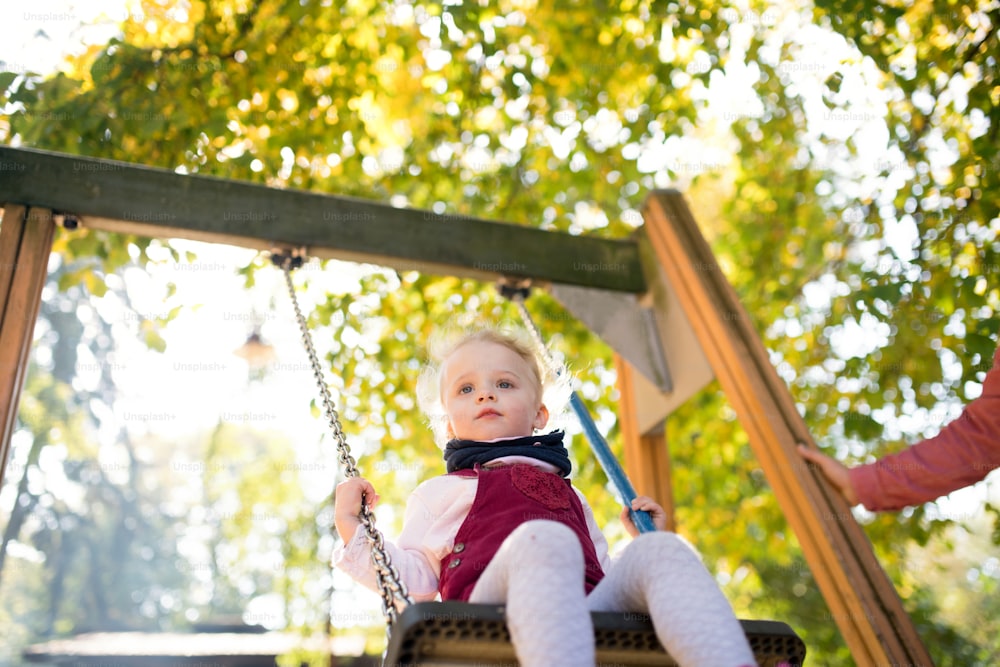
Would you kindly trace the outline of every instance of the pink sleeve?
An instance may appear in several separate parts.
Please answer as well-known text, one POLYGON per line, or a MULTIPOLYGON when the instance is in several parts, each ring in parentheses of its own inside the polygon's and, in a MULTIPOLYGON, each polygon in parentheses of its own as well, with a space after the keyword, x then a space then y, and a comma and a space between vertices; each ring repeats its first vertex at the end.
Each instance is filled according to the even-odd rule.
POLYGON ((850 479, 861 503, 870 511, 896 510, 929 501, 981 480, 990 472, 1000 466, 1000 347, 994 354, 993 367, 987 372, 981 396, 969 403, 959 417, 949 424, 936 436, 918 443, 896 454, 889 455, 873 463, 849 469, 850 479))
MULTIPOLYGON (((434 599, 437 595, 437 577, 432 566, 427 560, 425 555, 418 550, 407 549, 400 547, 388 540, 384 540, 384 546, 393 566, 397 570, 413 601, 425 601, 434 599)), ((371 548, 363 526, 358 526, 352 539, 346 543, 335 548, 332 561, 335 566, 345 572, 359 583, 373 591, 379 592, 374 568, 371 558, 371 548)))
MULTIPOLYGON (((427 537, 435 528, 440 531, 442 521, 449 524, 443 527, 445 531, 457 532, 459 526, 450 526, 455 522, 447 517, 441 518, 440 513, 428 509, 426 502, 428 495, 440 502, 446 502, 449 497, 447 493, 428 494, 427 490, 436 491, 433 485, 425 483, 412 494, 407 501, 402 532, 396 543, 384 539, 385 549, 412 599, 417 602, 431 600, 438 596, 439 559, 427 543, 427 537)), ((371 560, 371 548, 363 527, 359 526, 350 540, 334 549, 333 564, 365 587, 378 592, 374 567, 371 560)))

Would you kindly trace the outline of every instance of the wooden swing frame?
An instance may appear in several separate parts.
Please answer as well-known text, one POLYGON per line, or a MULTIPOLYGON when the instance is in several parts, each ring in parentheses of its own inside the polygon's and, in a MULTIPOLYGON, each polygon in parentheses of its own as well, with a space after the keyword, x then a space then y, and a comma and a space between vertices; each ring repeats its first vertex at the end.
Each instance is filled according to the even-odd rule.
POLYGON ((306 247, 310 255, 495 281, 504 276, 527 278, 548 290, 615 349, 621 396, 619 416, 625 445, 625 466, 639 493, 651 496, 670 511, 673 507, 666 439, 666 416, 715 375, 748 433, 753 450, 794 532, 835 621, 858 666, 933 664, 867 538, 844 501, 794 449, 799 441, 815 446, 787 388, 770 363, 764 347, 679 192, 651 192, 643 208, 644 223, 633 239, 617 241, 542 231, 517 225, 391 207, 367 201, 174 172, 127 163, 0 146, 0 203, 4 207, 0 238, 0 478, 7 458, 57 219, 77 220, 87 229, 164 238, 181 238, 257 248, 306 247), (635 334, 643 315, 645 350, 622 342, 635 334), (664 378, 656 360, 657 348, 667 356, 670 378, 664 378))

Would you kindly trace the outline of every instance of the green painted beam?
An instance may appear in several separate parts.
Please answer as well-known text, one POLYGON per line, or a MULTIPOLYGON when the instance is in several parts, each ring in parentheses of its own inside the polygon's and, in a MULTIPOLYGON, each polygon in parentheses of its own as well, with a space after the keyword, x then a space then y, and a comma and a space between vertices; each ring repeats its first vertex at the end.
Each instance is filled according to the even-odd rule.
POLYGON ((268 250, 274 247, 306 247, 310 256, 373 263, 398 269, 493 280, 501 276, 527 277, 544 284, 549 282, 636 293, 646 290, 635 241, 613 240, 551 232, 513 224, 394 207, 376 202, 197 175, 189 175, 128 163, 0 145, 0 202, 47 208, 77 216, 85 227, 150 237, 194 239, 268 250))

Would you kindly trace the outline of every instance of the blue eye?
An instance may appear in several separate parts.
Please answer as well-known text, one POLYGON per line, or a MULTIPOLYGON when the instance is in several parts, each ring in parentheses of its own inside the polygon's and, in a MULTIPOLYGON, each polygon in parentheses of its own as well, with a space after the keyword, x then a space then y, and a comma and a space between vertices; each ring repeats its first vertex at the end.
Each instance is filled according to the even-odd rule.
POLYGON ((506 389, 514 387, 512 386, 514 385, 510 382, 505 380, 503 381, 498 382, 498 386, 501 388, 506 389))
POLYGON ((474 390, 473 389, 471 385, 465 385, 461 387, 460 386, 459 393, 461 394, 465 394, 470 393, 474 390))

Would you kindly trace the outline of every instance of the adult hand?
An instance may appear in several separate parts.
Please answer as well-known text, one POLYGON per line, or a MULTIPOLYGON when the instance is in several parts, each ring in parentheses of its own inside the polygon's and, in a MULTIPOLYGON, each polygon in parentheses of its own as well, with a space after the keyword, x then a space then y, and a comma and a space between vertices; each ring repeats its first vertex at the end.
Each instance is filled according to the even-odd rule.
POLYGON ((859 500, 851 482, 847 466, 815 449, 799 444, 797 448, 800 455, 806 460, 816 464, 829 482, 845 499, 852 506, 858 504, 859 500))
MULTIPOLYGON (((657 530, 661 531, 666 530, 667 519, 667 515, 664 509, 658 504, 650 498, 645 496, 638 496, 632 501, 631 506, 633 510, 643 510, 648 512, 657 530)), ((631 519, 628 508, 623 508, 620 517, 628 533, 633 537, 638 536, 640 532, 631 519)))

